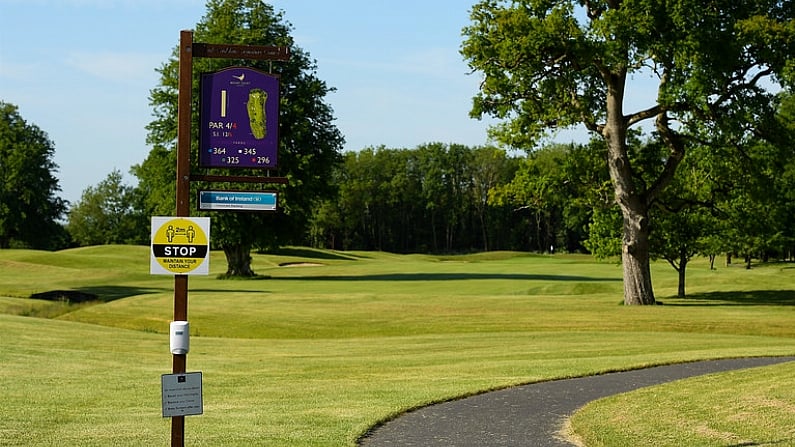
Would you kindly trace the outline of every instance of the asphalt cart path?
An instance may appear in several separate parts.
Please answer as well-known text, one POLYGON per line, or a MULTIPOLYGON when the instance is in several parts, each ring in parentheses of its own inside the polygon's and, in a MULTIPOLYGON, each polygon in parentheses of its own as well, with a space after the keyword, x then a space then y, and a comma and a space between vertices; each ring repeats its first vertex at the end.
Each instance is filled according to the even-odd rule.
POLYGON ((662 366, 600 375, 530 384, 482 394, 458 400, 436 404, 407 413, 378 427, 359 441, 362 447, 412 446, 421 447, 519 447, 570 447, 574 445, 557 437, 566 418, 578 408, 593 400, 645 387, 701 375, 795 361, 795 357, 763 357, 704 361, 662 366))

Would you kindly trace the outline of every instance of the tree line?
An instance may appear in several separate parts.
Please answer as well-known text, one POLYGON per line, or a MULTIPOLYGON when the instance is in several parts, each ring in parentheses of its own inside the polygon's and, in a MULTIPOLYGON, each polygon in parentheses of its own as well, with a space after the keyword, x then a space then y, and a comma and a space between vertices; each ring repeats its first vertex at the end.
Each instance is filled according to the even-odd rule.
MULTIPOLYGON (((282 12, 259 0, 207 0, 208 12, 196 26, 195 39, 204 42, 290 46, 291 62, 254 68, 273 70, 282 77, 280 113, 280 171, 291 183, 279 186, 281 213, 264 216, 247 213, 218 213, 214 225, 222 227, 220 244, 227 256, 230 275, 251 275, 249 251, 289 244, 308 244, 347 249, 375 249, 402 252, 459 252, 477 250, 585 251, 600 256, 620 256, 624 272, 624 299, 626 304, 655 304, 649 261, 664 258, 684 276, 688 261, 696 255, 741 257, 748 266, 752 258, 792 258, 793 110, 795 12, 787 2, 720 0, 706 8, 697 0, 668 2, 480 1, 470 9, 471 24, 462 30, 461 56, 482 79, 471 110, 473 117, 491 116, 500 122, 490 130, 497 148, 428 143, 415 148, 370 148, 342 155, 343 140, 324 97, 333 89, 316 77, 316 65, 307 52, 296 46, 282 12), (539 144, 552 131, 583 125, 594 139, 586 144, 539 144), (627 110, 628 86, 636 77, 647 77, 651 93, 636 110, 627 110)), ((148 127, 149 157, 131 170, 140 181, 133 189, 122 184, 116 171, 71 208, 67 228, 77 244, 145 242, 140 219, 173 211, 178 55, 177 50, 159 70, 161 84, 150 93, 155 117, 148 127), (80 226, 115 226, 119 231, 85 231, 80 226), (121 218, 96 218, 96 212, 122 214, 121 218)), ((33 201, 18 181, 12 155, 22 141, 3 135, 0 165, 4 191, 0 220, 0 246, 44 243, 32 237, 38 227, 20 222, 20 216, 60 218, 65 210, 51 177, 42 176, 46 200, 33 201), (21 206, 4 202, 21 198, 28 200, 21 206)), ((51 145, 31 128, 43 156, 52 152, 51 145)), ((222 68, 216 60, 196 64, 196 73, 222 68)), ((13 133, 19 129, 12 110, 2 131, 13 133)))
MULTIPOLYGON (((371 148, 345 153, 329 172, 327 197, 313 199, 305 218, 291 222, 294 226, 279 243, 343 250, 377 250, 401 253, 457 253, 494 250, 588 253, 604 258, 621 256, 621 218, 605 162, 607 151, 604 142, 596 138, 587 144, 550 144, 534 151, 510 153, 494 146, 469 147, 461 144, 427 143, 414 148, 371 148)), ((725 257, 725 263, 742 262, 749 269, 753 260, 795 260, 795 144, 795 96, 786 95, 777 114, 777 138, 748 142, 749 147, 694 146, 652 212, 651 257, 665 260, 680 273, 679 294, 685 296, 685 270, 694 256, 725 257)), ((52 143, 40 129, 23 121, 15 106, 2 103, 4 125, 0 130, 6 152, 0 153, 0 176, 3 180, 3 210, 24 210, 2 216, 2 247, 58 248, 106 244, 148 244, 152 200, 145 178, 135 187, 124 184, 121 172, 115 169, 101 182, 84 190, 80 199, 67 210, 67 203, 58 197, 52 143), (11 163, 10 150, 39 157, 37 162, 11 163)), ((628 141, 638 184, 650 181, 663 166, 666 148, 649 136, 636 135, 628 141)), ((173 205, 173 196, 156 202, 167 208, 173 205)), ((254 249, 270 249, 278 244, 255 244, 254 249)), ((140 165, 132 169, 134 174, 147 171, 140 165)))
MULTIPOLYGON (((414 148, 371 148, 345 153, 330 173, 331 197, 314 201, 301 229, 283 243, 343 250, 379 250, 402 253, 455 253, 495 250, 592 253, 606 258, 620 254, 620 214, 613 199, 611 181, 604 162, 607 152, 603 142, 595 140, 587 144, 550 144, 529 153, 511 153, 493 146, 471 147, 459 144, 427 143, 414 148)), ((678 267, 694 256, 735 255, 745 262, 755 259, 793 259, 795 251, 795 156, 791 145, 759 142, 753 150, 693 148, 666 195, 654 208, 653 253, 678 267)), ((149 239, 147 193, 142 187, 125 185, 120 171, 114 170, 100 183, 85 189, 80 199, 70 207, 63 230, 23 233, 24 223, 39 220, 52 224, 66 212, 65 202, 54 195, 54 188, 47 190, 52 211, 47 217, 35 219, 24 213, 14 226, 10 214, 4 219, 4 245, 57 248, 70 245, 147 244, 149 239), (44 241, 45 234, 57 235, 56 240, 44 241)), ((632 139, 633 159, 639 168, 639 182, 659 168, 665 149, 651 140, 632 139)), ((34 125, 23 141, 39 141, 44 154, 52 154, 51 144, 34 125)), ((12 177, 31 180, 42 174, 53 183, 51 160, 35 173, 18 172, 12 177)), ((795 100, 787 98, 779 115, 782 123, 793 123, 795 100)), ((24 122, 11 105, 5 103, 6 123, 24 122)), ((4 207, 25 206, 9 196, 13 188, 5 187, 4 207)), ((2 163, 4 178, 11 178, 9 163, 2 163)))
MULTIPOLYGON (((604 162, 608 152, 603 142, 595 140, 588 144, 551 144, 528 154, 511 155, 496 147, 471 147, 455 144, 430 143, 410 149, 371 148, 346 154, 334 178, 339 195, 316 205, 305 243, 332 249, 449 253, 487 250, 558 251, 591 253, 604 257, 620 255, 621 216, 614 199, 610 177, 604 162)), ((714 256, 729 254, 743 259, 792 259, 795 254, 795 195, 791 187, 795 174, 795 154, 791 147, 758 142, 755 149, 693 147, 666 193, 653 207, 653 257, 684 265, 694 255, 714 256)), ((637 182, 647 181, 661 166, 665 148, 650 139, 632 138, 630 154, 638 169, 637 182)), ((785 112, 780 119, 785 123, 791 112, 785 112)))

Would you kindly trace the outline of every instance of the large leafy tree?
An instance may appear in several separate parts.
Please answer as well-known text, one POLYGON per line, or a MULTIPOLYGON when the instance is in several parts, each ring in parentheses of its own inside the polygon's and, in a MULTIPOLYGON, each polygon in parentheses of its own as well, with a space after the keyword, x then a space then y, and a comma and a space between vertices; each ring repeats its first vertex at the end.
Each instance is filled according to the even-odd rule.
POLYGON ((70 208, 67 228, 74 241, 81 245, 122 244, 143 244, 147 242, 149 236, 147 219, 141 214, 136 199, 136 190, 131 186, 124 184, 122 175, 119 170, 113 170, 108 176, 97 185, 86 188, 83 192, 80 200, 70 208))
POLYGON ((755 122, 775 109, 775 96, 763 87, 784 82, 791 73, 795 26, 793 2, 773 0, 519 0, 510 1, 482 0, 471 11, 472 24, 464 29, 462 52, 472 69, 485 75, 471 112, 476 116, 489 115, 504 120, 493 132, 501 141, 515 147, 530 148, 551 129, 582 125, 605 140, 608 152, 607 162, 622 220, 622 262, 624 273, 624 300, 626 304, 651 304, 655 303, 650 270, 650 209, 673 178, 691 140, 686 135, 701 137, 701 144, 709 145, 712 138, 739 143, 753 134, 755 122), (628 131, 647 122, 667 148, 666 156, 652 183, 636 184, 627 144, 628 131), (628 111, 630 80, 645 78, 642 90, 648 102, 628 111))
MULTIPOLYGON (((651 240, 652 256, 664 258, 678 273, 678 283, 677 296, 682 297, 686 295, 685 291, 687 266, 692 258, 708 251, 708 242, 719 233, 719 218, 716 208, 716 196, 723 192, 720 178, 726 171, 714 172, 720 167, 710 162, 712 157, 711 151, 707 148, 695 146, 690 149, 671 184, 661 196, 651 213, 654 230, 651 240)), ((654 157, 653 147, 641 152, 650 155, 643 165, 652 166, 663 156, 665 149, 656 142, 649 142, 648 145, 658 147, 659 157, 654 157)))
POLYGON ((60 191, 57 179, 54 175, 58 166, 53 162, 54 146, 45 132, 35 125, 27 123, 18 112, 18 108, 14 105, 0 101, 0 248, 8 248, 14 244, 27 247, 42 249, 61 248, 66 242, 66 235, 58 221, 66 210, 68 203, 55 195, 60 191))
MULTIPOLYGON (((253 247, 270 248, 296 241, 305 234, 313 204, 334 191, 330 186, 334 166, 339 163, 343 138, 333 122, 333 109, 323 100, 332 89, 316 76, 316 65, 307 52, 295 45, 291 32, 291 25, 271 6, 259 0, 208 0, 206 14, 197 25, 194 34, 194 42, 225 44, 286 46, 290 48, 291 56, 288 62, 216 59, 194 59, 193 98, 199 98, 199 73, 214 71, 231 66, 245 66, 280 75, 279 167, 277 175, 289 178, 289 184, 281 186, 267 185, 268 190, 278 188, 281 212, 272 214, 236 213, 218 213, 213 215, 213 242, 223 248, 228 262, 228 276, 251 276, 250 251, 253 247)), ((148 142, 154 146, 148 158, 134 170, 149 201, 148 208, 153 213, 171 212, 174 208, 175 155, 177 124, 178 49, 160 69, 161 84, 150 93, 155 119, 149 126, 148 142)), ((196 161, 198 133, 198 110, 193 110, 192 159, 196 161)), ((217 184, 193 186, 217 189, 240 189, 240 185, 217 184)), ((260 171, 234 170, 235 175, 266 175, 260 171)), ((228 171, 207 172, 209 174, 231 175, 228 171)), ((198 107, 198 101, 194 100, 194 107, 198 107)))

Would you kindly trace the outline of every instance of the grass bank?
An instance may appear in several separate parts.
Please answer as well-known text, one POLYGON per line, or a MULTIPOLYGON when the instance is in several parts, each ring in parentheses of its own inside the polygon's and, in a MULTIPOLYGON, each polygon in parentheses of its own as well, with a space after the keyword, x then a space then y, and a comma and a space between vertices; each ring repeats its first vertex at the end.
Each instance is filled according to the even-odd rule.
MULTIPOLYGON (((795 354, 793 270, 790 265, 766 265, 750 270, 727 268, 710 271, 704 262, 690 267, 690 299, 675 299, 676 275, 666 264, 654 265, 655 290, 665 305, 646 308, 621 307, 621 270, 615 265, 580 256, 534 256, 518 253, 493 253, 469 256, 439 257, 361 252, 330 252, 295 248, 275 254, 254 256, 253 268, 263 277, 245 281, 222 281, 214 278, 225 270, 222 253, 213 253, 210 277, 190 277, 189 314, 192 336, 188 370, 204 372, 204 415, 187 418, 187 444, 201 446, 234 445, 349 446, 371 425, 413 407, 477 392, 529 382, 680 361, 722 357, 795 354)), ((0 383, 4 405, 0 407, 0 445, 152 445, 167 445, 170 421, 160 418, 160 375, 170 371, 167 331, 173 305, 173 280, 148 274, 148 247, 92 247, 61 252, 0 251, 0 331, 4 343, 0 356, 0 383), (28 299, 29 295, 54 290, 75 290, 98 295, 99 303, 74 305, 28 299)))

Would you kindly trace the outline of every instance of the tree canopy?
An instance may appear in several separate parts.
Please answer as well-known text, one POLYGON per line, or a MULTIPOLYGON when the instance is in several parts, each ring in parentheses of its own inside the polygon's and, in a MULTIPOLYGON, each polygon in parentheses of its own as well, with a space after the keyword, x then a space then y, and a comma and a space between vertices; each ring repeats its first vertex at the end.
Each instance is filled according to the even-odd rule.
MULTIPOLYGON (((278 189, 280 212, 269 214, 237 213, 218 213, 213 215, 213 241, 224 249, 227 256, 229 275, 251 276, 249 251, 254 247, 267 248, 297 241, 306 234, 313 205, 334 191, 330 186, 333 169, 339 163, 343 137, 334 124, 333 112, 324 97, 333 90, 316 76, 316 62, 310 58, 309 53, 298 47, 291 36, 291 25, 272 6, 257 0, 209 0, 207 4, 207 12, 194 30, 194 42, 226 44, 287 46, 290 50, 290 59, 286 62, 216 59, 194 59, 194 99, 199 97, 198 73, 215 71, 231 66, 245 66, 276 74, 280 77, 279 148, 279 163, 277 175, 289 178, 288 185, 266 185, 268 189, 278 189)), ((155 118, 148 127, 148 141, 153 147, 147 160, 133 169, 148 200, 148 208, 154 213, 170 213, 174 208, 175 155, 177 123, 178 50, 160 69, 161 78, 160 85, 151 91, 151 98, 155 118)), ((197 160, 198 103, 194 100, 192 160, 197 160)), ((260 171, 235 170, 236 175, 266 175, 260 171)), ((214 189, 234 189, 239 185, 212 184, 214 189)), ((208 174, 230 175, 228 171, 206 170, 208 174)))
POLYGON ((136 189, 123 183, 122 173, 118 170, 114 170, 103 180, 97 185, 86 188, 83 192, 80 200, 70 208, 67 229, 75 242, 81 245, 124 244, 144 244, 148 242, 149 236, 147 218, 141 213, 136 189))
POLYGON ((792 3, 773 0, 672 0, 560 0, 482 0, 471 9, 472 24, 464 29, 462 53, 473 70, 484 75, 480 91, 473 100, 473 116, 491 115, 504 121, 493 129, 494 136, 512 147, 532 149, 539 138, 552 130, 581 125, 606 141, 607 161, 615 197, 622 214, 622 263, 624 270, 624 300, 626 304, 655 304, 650 268, 650 210, 672 180, 689 147, 695 144, 725 147, 730 145, 748 147, 748 141, 759 137, 777 108, 776 85, 787 86, 792 79, 792 57, 795 40, 795 7, 792 3), (646 123, 666 149, 650 182, 639 185, 628 145, 629 131, 646 123), (644 95, 629 96, 633 82, 643 78, 644 95))
POLYGON ((67 207, 67 202, 55 195, 61 190, 55 174, 58 167, 53 161, 54 145, 45 132, 35 125, 27 123, 19 113, 18 108, 14 105, 0 101, 0 248, 8 248, 15 244, 19 246, 41 249, 61 248, 67 243, 66 233, 57 221, 62 217, 67 207))

